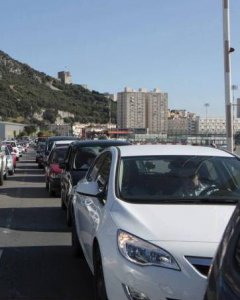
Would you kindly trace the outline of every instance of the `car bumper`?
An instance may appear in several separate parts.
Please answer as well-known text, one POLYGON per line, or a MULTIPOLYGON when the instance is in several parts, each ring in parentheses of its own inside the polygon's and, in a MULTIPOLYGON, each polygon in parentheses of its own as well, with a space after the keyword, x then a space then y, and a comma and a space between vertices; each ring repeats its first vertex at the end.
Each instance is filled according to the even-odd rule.
MULTIPOLYGON (((116 238, 116 233, 110 238, 109 237, 104 238, 104 244, 100 247, 101 249, 105 281, 108 297, 109 300, 124 299, 128 300, 132 298, 127 296, 127 290, 130 290, 132 294, 137 292, 142 298, 140 299, 153 300, 164 300, 168 299, 177 300, 202 300, 206 289, 207 278, 199 273, 183 258, 183 265, 179 264, 181 269, 180 271, 156 266, 141 266, 131 262, 124 258, 120 253, 117 247, 116 238)), ((133 296, 132 299, 136 299, 133 296)))

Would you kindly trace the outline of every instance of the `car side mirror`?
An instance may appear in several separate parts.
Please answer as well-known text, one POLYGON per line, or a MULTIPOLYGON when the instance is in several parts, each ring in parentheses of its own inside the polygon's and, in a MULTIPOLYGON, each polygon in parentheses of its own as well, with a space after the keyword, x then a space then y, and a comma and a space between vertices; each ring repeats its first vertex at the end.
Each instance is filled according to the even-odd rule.
POLYGON ((98 184, 96 182, 92 182, 84 183, 81 182, 77 184, 76 191, 80 194, 86 195, 89 196, 98 197, 100 193, 99 190, 98 184))

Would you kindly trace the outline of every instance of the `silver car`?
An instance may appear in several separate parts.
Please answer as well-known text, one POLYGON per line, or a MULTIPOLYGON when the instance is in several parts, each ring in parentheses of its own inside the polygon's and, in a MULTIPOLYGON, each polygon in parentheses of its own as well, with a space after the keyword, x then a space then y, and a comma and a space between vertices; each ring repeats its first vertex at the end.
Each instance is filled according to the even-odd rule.
POLYGON ((12 155, 8 147, 4 145, 2 146, 1 147, 1 152, 5 153, 4 154, 5 165, 4 176, 4 180, 5 178, 6 180, 8 175, 13 175, 15 171, 14 166, 13 156, 12 155))

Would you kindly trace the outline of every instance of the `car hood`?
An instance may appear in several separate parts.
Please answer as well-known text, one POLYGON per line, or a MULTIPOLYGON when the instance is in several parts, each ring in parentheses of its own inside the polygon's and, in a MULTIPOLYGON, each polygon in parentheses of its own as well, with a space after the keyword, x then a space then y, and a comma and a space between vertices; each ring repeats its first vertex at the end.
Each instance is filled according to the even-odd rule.
POLYGON ((178 205, 174 204, 160 204, 156 205, 150 204, 132 204, 121 201, 116 201, 112 207, 110 212, 113 220, 117 227, 148 240, 157 241, 167 241, 196 242, 205 242, 218 243, 233 212, 235 205, 208 205, 202 204, 182 204, 178 205))

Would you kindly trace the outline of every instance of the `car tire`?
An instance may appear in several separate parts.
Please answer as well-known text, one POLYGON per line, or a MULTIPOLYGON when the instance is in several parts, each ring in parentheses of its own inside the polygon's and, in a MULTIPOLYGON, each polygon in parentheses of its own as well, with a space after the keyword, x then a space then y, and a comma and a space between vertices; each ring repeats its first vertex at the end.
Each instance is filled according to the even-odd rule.
POLYGON ((74 217, 73 216, 72 233, 72 247, 74 256, 81 258, 84 258, 84 254, 83 253, 82 248, 79 241, 76 229, 76 226, 74 217))
POLYGON ((14 175, 14 170, 15 172, 14 167, 11 171, 10 169, 8 173, 10 174, 8 175, 14 175))
POLYGON ((98 247, 97 246, 94 252, 94 292, 95 300, 108 300, 105 284, 104 275, 103 271, 101 255, 100 251, 98 247))

